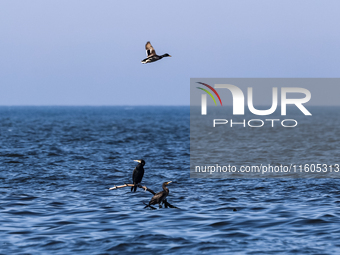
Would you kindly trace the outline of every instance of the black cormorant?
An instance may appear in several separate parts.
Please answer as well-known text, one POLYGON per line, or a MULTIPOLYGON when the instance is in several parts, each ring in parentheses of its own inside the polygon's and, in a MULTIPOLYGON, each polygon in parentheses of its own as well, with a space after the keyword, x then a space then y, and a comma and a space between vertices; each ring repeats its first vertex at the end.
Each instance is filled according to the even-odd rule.
POLYGON ((148 41, 145 46, 146 50, 147 58, 144 59, 140 62, 144 64, 147 63, 154 62, 163 58, 164 57, 170 57, 172 56, 167 53, 159 56, 156 53, 150 42, 148 41))
POLYGON ((139 163, 135 168, 133 171, 132 178, 134 186, 132 187, 131 188, 131 192, 133 191, 135 192, 139 183, 141 183, 144 174, 144 170, 143 166, 145 165, 145 161, 142 159, 138 160, 133 160, 139 163))
POLYGON ((165 201, 167 196, 168 196, 169 192, 169 190, 166 186, 173 181, 168 181, 170 182, 164 182, 162 186, 163 190, 163 191, 156 193, 152 198, 149 203, 143 208, 151 207, 151 205, 159 204, 159 208, 162 208, 161 203, 165 201))

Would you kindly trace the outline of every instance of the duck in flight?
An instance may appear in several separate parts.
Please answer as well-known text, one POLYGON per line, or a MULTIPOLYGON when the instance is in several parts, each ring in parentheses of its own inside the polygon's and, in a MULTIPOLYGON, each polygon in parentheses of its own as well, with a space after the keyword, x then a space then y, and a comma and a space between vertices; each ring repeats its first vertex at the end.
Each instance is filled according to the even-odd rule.
POLYGON ((166 53, 162 55, 157 55, 153 47, 149 41, 148 41, 145 46, 146 50, 147 58, 144 59, 140 62, 144 64, 154 62, 159 60, 163 58, 164 57, 170 57, 172 56, 167 53, 166 53))

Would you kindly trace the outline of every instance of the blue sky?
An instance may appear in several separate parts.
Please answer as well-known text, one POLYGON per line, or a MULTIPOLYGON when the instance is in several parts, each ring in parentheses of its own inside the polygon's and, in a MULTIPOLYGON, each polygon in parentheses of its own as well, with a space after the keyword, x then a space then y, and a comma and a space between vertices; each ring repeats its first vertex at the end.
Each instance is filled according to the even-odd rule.
POLYGON ((190 105, 189 92, 190 78, 203 77, 340 77, 340 64, 339 1, 274 1, 270 0, 262 1, 245 0, 231 1, 91 1, 0 1, 0 105, 190 105), (169 53, 173 58, 166 58, 158 62, 144 65, 139 62, 145 57, 144 44, 150 40, 158 54, 169 53))

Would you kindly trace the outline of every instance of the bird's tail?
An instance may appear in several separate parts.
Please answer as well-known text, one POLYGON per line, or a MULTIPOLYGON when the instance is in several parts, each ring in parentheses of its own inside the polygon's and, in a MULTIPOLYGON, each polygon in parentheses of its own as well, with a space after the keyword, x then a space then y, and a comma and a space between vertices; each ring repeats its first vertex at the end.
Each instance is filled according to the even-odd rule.
POLYGON ((137 184, 133 184, 135 185, 131 187, 131 192, 134 191, 132 192, 136 192, 137 188, 137 184))

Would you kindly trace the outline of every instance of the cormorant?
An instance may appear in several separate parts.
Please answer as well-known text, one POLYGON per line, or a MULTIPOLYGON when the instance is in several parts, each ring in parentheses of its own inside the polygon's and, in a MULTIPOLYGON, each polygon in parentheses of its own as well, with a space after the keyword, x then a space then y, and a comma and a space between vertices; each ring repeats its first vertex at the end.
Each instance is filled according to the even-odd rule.
POLYGON ((134 186, 132 187, 131 188, 131 192, 133 191, 135 192, 139 183, 141 183, 144 174, 144 170, 143 166, 145 165, 145 161, 142 159, 138 160, 133 160, 139 163, 135 168, 133 171, 132 178, 134 186))
POLYGON ((145 46, 146 50, 147 58, 146 58, 140 62, 144 64, 146 63, 153 62, 154 62, 163 58, 164 57, 170 57, 172 56, 167 53, 159 56, 156 53, 150 42, 148 41, 145 46))
POLYGON ((151 207, 151 205, 159 204, 159 208, 162 208, 161 203, 165 201, 167 196, 168 196, 169 192, 169 190, 166 186, 173 181, 168 181, 170 182, 164 182, 162 186, 163 190, 163 191, 156 193, 152 198, 149 203, 143 208, 151 207))

